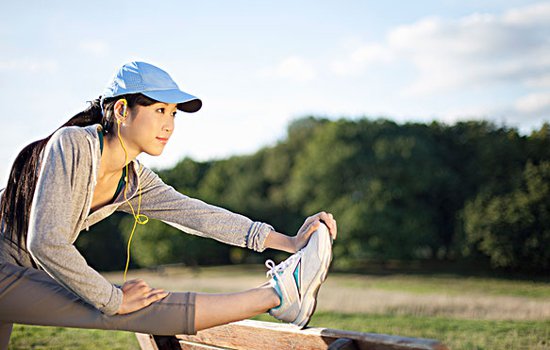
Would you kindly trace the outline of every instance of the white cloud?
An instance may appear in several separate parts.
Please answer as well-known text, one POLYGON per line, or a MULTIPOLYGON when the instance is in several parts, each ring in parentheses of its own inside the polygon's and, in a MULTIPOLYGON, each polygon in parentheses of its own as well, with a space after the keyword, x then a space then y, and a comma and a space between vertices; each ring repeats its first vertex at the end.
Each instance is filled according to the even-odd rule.
POLYGON ((103 41, 97 40, 91 40, 89 41, 81 42, 78 47, 82 52, 94 55, 96 57, 106 57, 109 52, 109 48, 108 44, 103 41))
POLYGON ((547 86, 549 79, 547 71, 550 71, 550 2, 509 10, 502 14, 474 14, 454 20, 447 20, 435 17, 423 19, 409 25, 402 25, 388 32, 385 43, 368 43, 350 51, 347 57, 332 64, 335 73, 343 73, 351 71, 357 73, 367 69, 375 63, 393 63, 399 58, 402 62, 411 63, 416 68, 417 78, 402 91, 407 95, 415 96, 426 95, 462 88, 476 88, 487 85, 513 82, 531 86, 547 86))
POLYGON ((525 96, 521 98, 516 101, 515 106, 518 112, 528 114, 544 114, 548 117, 550 117, 550 92, 543 92, 539 93, 535 93, 525 96))
POLYGON ((261 77, 281 78, 299 82, 304 82, 313 80, 316 76, 316 72, 312 64, 299 56, 291 56, 286 58, 274 67, 264 69, 260 73, 261 77))
POLYGON ((546 22, 539 20, 542 15, 528 8, 522 11, 512 10, 501 16, 476 14, 454 21, 430 20, 399 28, 389 34, 389 44, 394 50, 409 54, 420 74, 416 82, 408 88, 406 92, 416 95, 429 94, 438 91, 512 81, 526 83, 528 79, 550 69, 550 48, 548 40, 541 33, 550 34, 550 11, 543 12, 547 18, 546 22), (514 13, 523 13, 521 22, 516 14, 514 22, 508 18, 514 13), (529 21, 529 13, 534 17, 533 21, 529 21))

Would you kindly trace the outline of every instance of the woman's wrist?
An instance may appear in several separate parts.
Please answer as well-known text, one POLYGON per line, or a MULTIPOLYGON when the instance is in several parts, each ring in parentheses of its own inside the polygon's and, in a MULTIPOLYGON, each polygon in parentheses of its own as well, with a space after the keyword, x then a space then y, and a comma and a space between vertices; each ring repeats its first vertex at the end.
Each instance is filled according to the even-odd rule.
POLYGON ((295 237, 288 236, 273 230, 271 230, 267 236, 264 244, 265 248, 269 248, 284 251, 291 253, 296 253, 296 248, 295 237))

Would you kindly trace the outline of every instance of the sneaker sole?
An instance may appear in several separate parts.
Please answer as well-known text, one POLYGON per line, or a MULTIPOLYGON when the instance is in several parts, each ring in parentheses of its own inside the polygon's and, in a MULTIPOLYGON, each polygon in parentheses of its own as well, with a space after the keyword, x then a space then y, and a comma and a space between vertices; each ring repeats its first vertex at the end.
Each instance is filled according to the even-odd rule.
MULTIPOLYGON (((301 323, 295 324, 299 329, 303 329, 309 324, 310 320, 316 309, 317 301, 317 296, 320 288, 322 284, 326 279, 333 257, 332 252, 332 236, 331 238, 327 227, 322 223, 320 228, 317 230, 317 234, 326 234, 322 231, 325 231, 329 238, 329 244, 330 254, 328 262, 324 268, 320 272, 320 281, 314 289, 312 293, 314 300, 313 304, 311 308, 305 312, 305 318, 301 323)), ((309 289, 305 294, 304 299, 309 295, 309 289)), ((304 317, 304 316, 298 315, 297 319, 304 317)), ((315 278, 319 277, 319 275, 316 275, 315 278)))

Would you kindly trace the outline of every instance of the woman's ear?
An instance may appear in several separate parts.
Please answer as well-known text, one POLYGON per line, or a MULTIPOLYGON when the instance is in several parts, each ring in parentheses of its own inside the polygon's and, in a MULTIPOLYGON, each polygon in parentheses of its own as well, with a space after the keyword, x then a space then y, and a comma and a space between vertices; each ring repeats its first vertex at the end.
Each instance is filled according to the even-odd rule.
POLYGON ((126 99, 120 99, 115 102, 114 109, 114 116, 116 120, 117 123, 121 123, 125 121, 127 117, 128 107, 126 99))

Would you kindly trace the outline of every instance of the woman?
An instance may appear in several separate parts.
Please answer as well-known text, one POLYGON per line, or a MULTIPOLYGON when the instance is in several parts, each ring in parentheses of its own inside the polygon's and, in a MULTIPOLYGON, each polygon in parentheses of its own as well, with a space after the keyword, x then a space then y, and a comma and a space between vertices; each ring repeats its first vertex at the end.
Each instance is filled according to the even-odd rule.
POLYGON ((89 328, 126 330, 163 335, 187 333, 246 318, 268 311, 276 318, 304 328, 315 309, 317 291, 325 278, 331 259, 331 242, 336 236, 336 223, 331 214, 322 212, 308 218, 295 237, 290 237, 277 232, 271 226, 185 196, 162 182, 156 174, 135 159, 142 152, 160 156, 174 129, 174 116, 177 110, 193 113, 199 110, 202 104, 199 99, 180 90, 168 74, 155 66, 142 62, 131 62, 121 67, 101 97, 47 138, 34 142, 21 151, 13 165, 6 189, 1 191, 0 288, 0 348, 7 348, 13 323, 89 328), (257 288, 232 294, 171 293, 148 286, 142 279, 127 281, 120 287, 112 284, 90 267, 73 245, 80 231, 109 216, 115 211, 124 211, 134 215, 135 223, 144 223, 150 218, 158 219, 189 233, 213 238, 226 243, 259 251, 270 248, 294 253, 278 266, 268 260, 270 281, 257 288))

